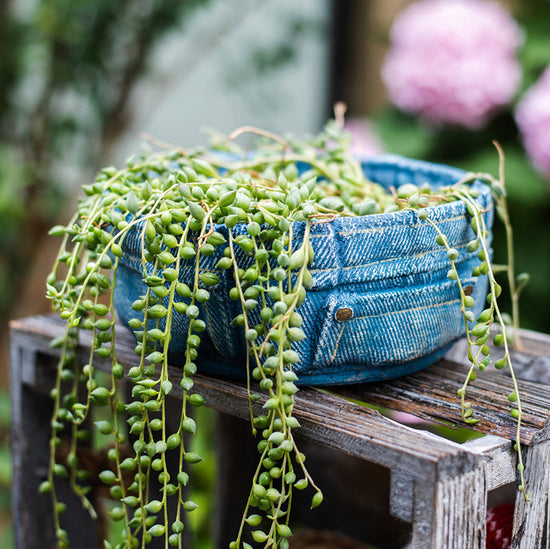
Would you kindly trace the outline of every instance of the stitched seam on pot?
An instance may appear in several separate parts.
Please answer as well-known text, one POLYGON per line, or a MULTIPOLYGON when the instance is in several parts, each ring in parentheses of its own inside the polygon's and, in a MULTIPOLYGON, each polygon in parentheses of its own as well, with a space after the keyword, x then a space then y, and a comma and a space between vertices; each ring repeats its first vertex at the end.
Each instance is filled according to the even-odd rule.
MULTIPOLYGON (((397 261, 405 259, 409 259, 422 258, 428 255, 431 255, 435 253, 443 253, 443 249, 441 246, 440 250, 431 250, 420 254, 410 255, 403 255, 385 259, 380 259, 366 264, 362 264, 343 267, 336 267, 328 269, 310 269, 310 273, 316 273, 331 272, 337 270, 343 270, 358 269, 389 262, 397 261)), ((456 249, 466 248, 467 244, 464 244, 459 246, 453 246, 456 249)), ((446 260, 445 261, 450 265, 448 258, 445 256, 446 260)), ((433 266, 431 266, 429 270, 433 270, 433 266)))
POLYGON ((341 338, 346 327, 346 324, 344 323, 341 329, 335 344, 334 350, 330 359, 330 362, 333 362, 336 356, 341 338))
MULTIPOLYGON (((358 269, 389 262, 397 261, 405 259, 419 259, 429 255, 443 253, 444 250, 442 248, 438 250, 432 250, 418 254, 408 256, 403 255, 385 259, 380 259, 369 263, 354 265, 343 267, 336 267, 320 269, 310 269, 310 273, 329 273, 335 271, 355 269, 358 269)), ((125 253, 127 260, 124 265, 137 273, 141 273, 143 272, 141 259, 129 253, 125 253)), ((207 272, 216 273, 220 271, 215 268, 207 268, 201 267, 199 272, 207 272)), ((468 247, 466 243, 459 246, 452 246, 458 250, 468 247)), ((429 269, 433 271, 433 266, 429 269)))
MULTIPOLYGON (((381 232, 398 227, 409 227, 411 228, 424 227, 425 223, 417 223, 413 224, 404 222, 394 223, 392 222, 385 226, 366 229, 361 229, 349 231, 341 231, 335 234, 345 237, 360 234, 372 234, 381 232)), ((435 225, 440 225, 455 221, 464 219, 464 214, 460 214, 451 218, 446 218, 434 222, 435 225)), ((310 239, 329 239, 333 238, 333 234, 310 234, 310 239)), ((130 251, 126 251, 126 255, 141 261, 141 257, 134 254, 130 251)), ((401 256, 398 258, 407 257, 418 257, 416 256, 401 256)), ((140 247, 140 252, 142 251, 143 243, 140 247)), ((381 261, 388 261, 392 258, 381 261)), ((376 214, 380 216, 384 214, 376 214)))
MULTIPOLYGON (((405 227, 415 228, 419 227, 423 227, 426 225, 423 223, 417 223, 413 224, 404 222, 399 223, 390 223, 386 226, 366 229, 361 229, 349 231, 343 231, 336 233, 342 236, 350 236, 356 234, 365 234, 382 232, 387 230, 391 228, 404 226, 405 227)), ((449 218, 448 218, 435 222, 436 225, 441 225, 441 224, 459 220, 464 219, 464 214, 449 218)))
POLYGON ((438 308, 444 306, 460 303, 460 299, 453 300, 449 300, 441 303, 427 305, 422 307, 418 307, 383 313, 372 315, 367 315, 353 318, 348 321, 348 323, 357 320, 369 318, 375 318, 397 314, 398 314, 410 311, 420 311, 428 309, 438 308))

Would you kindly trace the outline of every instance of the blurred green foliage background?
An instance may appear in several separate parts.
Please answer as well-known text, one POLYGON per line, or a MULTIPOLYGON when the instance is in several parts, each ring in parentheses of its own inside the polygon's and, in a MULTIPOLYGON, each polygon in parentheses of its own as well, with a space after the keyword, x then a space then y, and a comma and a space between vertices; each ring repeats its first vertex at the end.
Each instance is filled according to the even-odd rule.
POLYGON ((35 2, 14 2, 6 0, 0 2, 0 156, 0 217, 2 221, 2 238, 0 242, 0 317, 4 325, 22 294, 33 289, 26 288, 37 252, 43 244, 48 228, 60 217, 66 217, 67 202, 72 199, 82 180, 98 169, 110 149, 124 130, 130 117, 132 90, 148 67, 148 60, 155 45, 165 33, 183 24, 183 16, 208 0, 190 0, 175 3, 168 0, 152 0, 147 2, 98 0, 39 0, 35 2))
MULTIPOLYGON (((524 33, 524 42, 518 53, 523 72, 521 88, 515 100, 480 130, 470 130, 453 126, 428 126, 417 117, 402 112, 391 105, 371 115, 372 125, 387 150, 398 154, 456 166, 472 172, 486 172, 498 176, 499 160, 493 141, 497 141, 503 149, 505 157, 505 178, 512 224, 514 229, 516 271, 530 273, 530 282, 523 292, 520 301, 520 322, 522 327, 550 333, 550 195, 550 182, 534 169, 523 147, 513 115, 514 108, 524 92, 538 79, 550 62, 550 1, 524 0, 515 2, 500 2, 509 8, 524 33)), ((494 228, 495 263, 506 263, 506 246, 503 226, 497 223, 494 228)), ((504 310, 510 310, 505 298, 504 310)))
MULTIPOLYGON (((183 2, 156 0, 141 2, 130 0, 40 0, 29 2, 2 0, 0 5, 0 193, 0 386, 6 386, 8 377, 7 348, 7 321, 18 314, 44 311, 45 306, 43 281, 48 265, 37 265, 47 241, 47 232, 56 221, 67 218, 79 185, 101 166, 110 149, 125 129, 130 116, 130 98, 133 88, 147 70, 150 56, 159 39, 168 32, 183 25, 184 16, 209 0, 187 0, 183 2)), ((10 502, 11 462, 8 443, 10 412, 9 393, 3 388, 0 392, 0 548, 13 547, 10 524, 10 502)))

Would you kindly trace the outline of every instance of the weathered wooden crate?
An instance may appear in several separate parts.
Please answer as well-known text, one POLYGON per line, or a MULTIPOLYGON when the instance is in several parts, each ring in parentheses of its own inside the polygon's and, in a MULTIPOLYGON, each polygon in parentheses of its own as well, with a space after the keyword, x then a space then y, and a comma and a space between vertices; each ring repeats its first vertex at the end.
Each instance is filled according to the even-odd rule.
MULTIPOLYGON (((317 390, 304 388, 296 394, 295 415, 301 424, 300 434, 305 444, 319 445, 330 450, 308 452, 308 462, 326 496, 324 505, 306 515, 297 514, 298 520, 340 530, 362 541, 371 541, 382 547, 399 547, 401 541, 388 535, 388 524, 394 533, 410 537, 410 546, 415 549, 485 549, 485 528, 488 497, 502 487, 516 485, 516 455, 512 449, 515 426, 504 398, 511 390, 511 380, 501 372, 486 372, 471 386, 469 395, 480 423, 472 427, 486 436, 460 445, 439 435, 402 424, 383 415, 376 407, 407 413, 447 425, 461 425, 459 399, 454 395, 463 382, 466 369, 459 350, 420 373, 393 381, 317 390), (387 479, 387 498, 377 487, 387 479), (390 523, 384 515, 394 516, 390 523)), ((36 549, 54 546, 49 497, 37 493, 38 484, 46 477, 51 404, 47 393, 53 384, 56 351, 49 347, 49 340, 60 335, 64 325, 54 316, 40 316, 12 322, 10 343, 13 410, 13 512, 17 549, 36 549)), ((512 548, 535 549, 549 546, 550 439, 549 430, 550 393, 550 336, 524 331, 521 335, 525 351, 514 353, 519 372, 524 416, 521 438, 526 468, 526 482, 532 500, 526 503, 521 493, 516 496, 512 548)), ((239 501, 247 496, 249 478, 242 476, 255 459, 254 440, 242 425, 249 414, 247 388, 240 383, 196 375, 195 386, 205 398, 208 406, 220 412, 218 442, 220 452, 217 495, 216 547, 226 547, 242 508, 239 501)), ((69 534, 83 549, 97 546, 99 532, 77 502, 70 506, 69 534)), ((117 358, 127 369, 135 362, 133 335, 120 331, 117 343, 117 358)), ((182 376, 177 368, 170 368, 170 376, 176 389, 182 376)), ((90 351, 84 338, 80 348, 83 358, 90 351)))

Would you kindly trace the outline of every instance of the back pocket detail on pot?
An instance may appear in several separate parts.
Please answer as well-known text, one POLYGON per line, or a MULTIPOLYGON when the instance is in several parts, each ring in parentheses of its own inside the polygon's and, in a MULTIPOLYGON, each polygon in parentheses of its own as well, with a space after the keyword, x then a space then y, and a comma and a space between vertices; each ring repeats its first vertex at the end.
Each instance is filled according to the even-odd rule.
MULTIPOLYGON (((349 288, 329 295, 326 305, 326 312, 311 366, 315 370, 328 366, 359 364, 376 366, 391 362, 403 363, 414 360, 445 346, 449 342, 461 336, 464 330, 464 323, 460 310, 460 297, 454 281, 446 281, 436 286, 409 288, 398 288, 370 293, 355 293, 349 288)), ((464 285, 472 285, 475 293, 480 299, 479 310, 483 302, 483 284, 476 284, 479 280, 464 280, 464 285)))

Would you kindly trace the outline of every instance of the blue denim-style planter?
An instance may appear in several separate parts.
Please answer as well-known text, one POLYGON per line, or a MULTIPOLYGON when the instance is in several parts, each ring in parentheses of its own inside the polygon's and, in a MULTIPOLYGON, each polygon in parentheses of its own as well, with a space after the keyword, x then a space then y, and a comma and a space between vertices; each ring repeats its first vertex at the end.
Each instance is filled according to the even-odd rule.
MULTIPOLYGON (((441 357, 455 340, 465 334, 457 282, 446 278, 450 265, 445 249, 436 243, 437 231, 426 221, 421 221, 416 212, 404 211, 360 217, 342 217, 327 223, 312 224, 311 240, 315 256, 311 269, 313 285, 299 311, 303 317, 306 339, 293 345, 301 360, 294 366, 301 384, 319 385, 351 383, 395 378, 422 369, 441 357)), ((240 311, 240 303, 231 301, 228 296, 233 280, 230 272, 214 269, 223 251, 217 249, 213 256, 200 258, 201 271, 215 271, 221 279, 220 284, 210 289, 211 299, 199 307, 206 326, 198 362, 199 372, 241 378, 245 376, 245 341, 241 328, 229 326, 231 321, 240 311)), ((466 253, 466 245, 474 236, 466 217, 466 208, 462 202, 457 201, 428 208, 430 218, 447 237, 450 246, 460 251, 456 266, 463 285, 468 287, 476 302, 473 312, 478 315, 484 307, 487 284, 486 277, 471 277, 471 271, 479 262, 475 253, 466 253)), ((367 177, 387 187, 410 183, 437 186, 453 184, 464 176, 464 171, 449 167, 387 155, 364 161, 362 165, 367 177)), ((141 230, 139 226, 125 238, 115 288, 115 303, 120 320, 125 323, 136 314, 129 306, 147 290, 142 280, 141 247, 141 230)), ((184 316, 175 313, 170 347, 172 363, 182 362, 188 324, 184 316)), ((471 185, 479 191, 478 201, 486 212, 484 216, 488 229, 492 227, 493 213, 490 189, 479 181, 471 185)), ((193 275, 193 262, 185 262, 181 267, 179 280, 190 283, 193 275)), ((297 247, 303 237, 304 223, 294 222, 293 229, 297 247)), ((245 225, 238 225, 232 229, 235 236, 245 232, 245 225)), ((217 226, 216 230, 227 236, 227 226, 217 226)))

